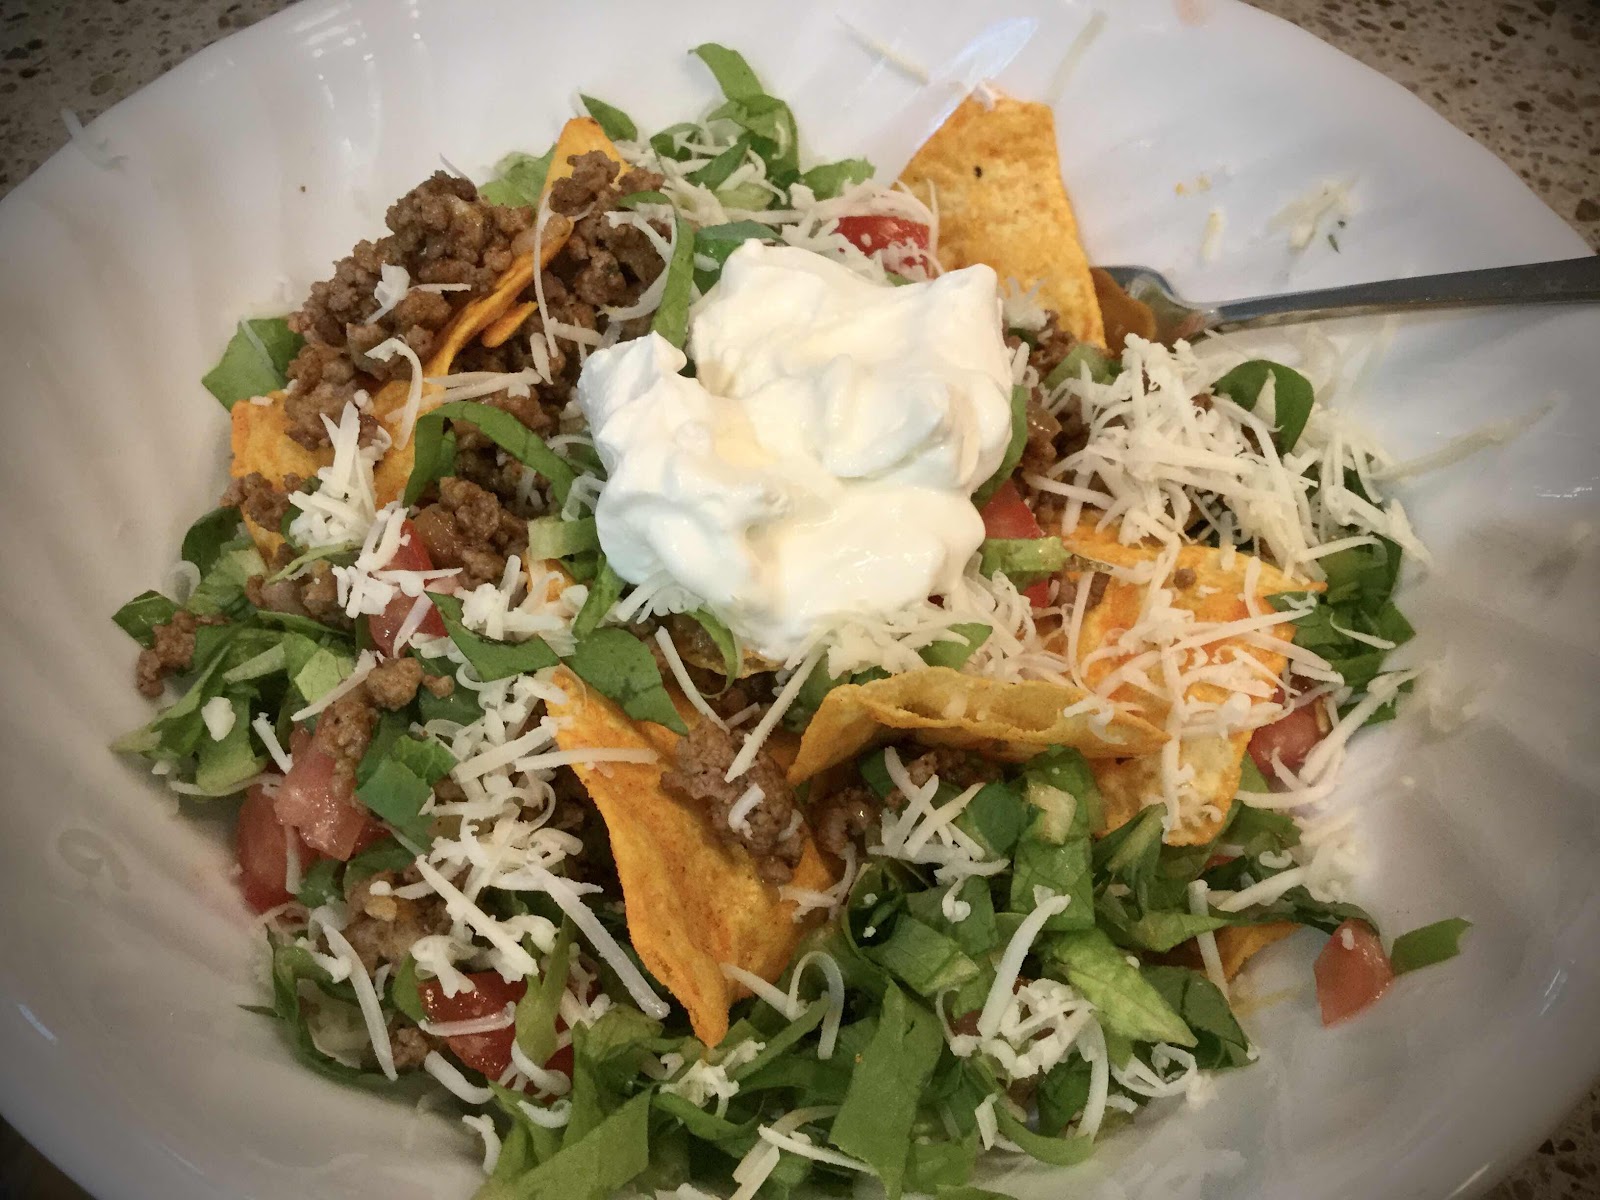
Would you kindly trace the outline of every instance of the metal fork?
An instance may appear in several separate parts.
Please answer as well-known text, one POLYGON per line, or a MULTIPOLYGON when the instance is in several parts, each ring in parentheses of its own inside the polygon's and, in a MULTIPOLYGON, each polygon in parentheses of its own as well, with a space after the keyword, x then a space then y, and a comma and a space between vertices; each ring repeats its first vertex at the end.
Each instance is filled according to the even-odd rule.
POLYGON ((1161 273, 1144 266, 1120 266, 1103 268, 1129 295, 1147 305, 1156 316, 1157 340, 1168 343, 1212 330, 1225 331, 1301 323, 1325 318, 1450 308, 1531 304, 1600 302, 1600 255, 1580 258, 1365 283, 1272 296, 1261 296, 1213 304, 1196 303, 1183 299, 1161 273))

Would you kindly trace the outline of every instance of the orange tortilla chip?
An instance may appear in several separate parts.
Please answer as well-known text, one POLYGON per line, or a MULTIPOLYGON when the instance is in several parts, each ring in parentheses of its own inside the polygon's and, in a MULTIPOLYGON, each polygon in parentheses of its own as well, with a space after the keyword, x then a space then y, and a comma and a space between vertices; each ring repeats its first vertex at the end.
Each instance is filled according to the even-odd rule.
MULTIPOLYGON (((662 763, 594 763, 573 766, 606 823, 624 896, 630 940, 647 968, 687 1010, 696 1036, 708 1046, 716 1046, 728 1032, 728 1007, 746 991, 722 974, 722 964, 738 966, 772 982, 785 971, 809 923, 794 921, 795 905, 779 898, 777 888, 762 882, 748 853, 719 839, 701 810, 666 793, 661 786, 662 763)), ((567 670, 554 677, 569 699, 548 709, 559 724, 556 741, 563 750, 602 748, 653 749, 664 759, 675 751, 679 737, 659 725, 635 722, 567 670)), ((798 888, 825 890, 834 884, 834 876, 807 832, 803 854, 791 882, 798 888)))
POLYGON ((921 743, 976 751, 994 760, 1021 762, 1052 746, 1073 746, 1090 758, 1150 754, 1159 749, 1167 735, 1140 718, 1119 713, 1100 731, 1091 715, 1064 716, 1064 711, 1087 697, 1080 689, 1045 681, 1005 682, 966 674, 947 668, 933 666, 860 685, 842 685, 829 692, 804 732, 797 759, 787 772, 791 783, 799 783, 840 762, 854 757, 898 729, 910 732, 921 743))
MULTIPOLYGON (((1272 922, 1266 924, 1243 926, 1231 926, 1216 930, 1214 934, 1225 979, 1232 982, 1249 960, 1261 951, 1292 934, 1302 927, 1292 922, 1272 922)), ((1172 952, 1171 957, 1180 963, 1203 971, 1204 964, 1197 945, 1191 941, 1183 944, 1172 952)))
MULTIPOLYGON (((1177 752, 1179 769, 1194 771, 1176 827, 1165 836, 1169 845, 1198 845, 1213 839, 1225 821, 1238 789, 1250 735, 1246 730, 1229 736, 1184 739, 1177 752)), ((1250 556, 1238 553, 1232 566, 1224 570, 1219 549, 1185 544, 1175 560, 1174 571, 1187 568, 1195 578, 1183 589, 1170 580, 1174 606, 1190 611, 1200 623, 1227 623, 1250 615, 1243 594, 1250 556)), ((1120 667, 1129 655, 1090 656, 1112 645, 1121 632, 1137 624, 1147 588, 1112 577, 1098 605, 1086 611, 1077 647, 1085 681, 1095 688, 1120 667)), ((1159 756, 1090 764, 1102 793, 1107 832, 1135 817, 1146 805, 1162 802, 1162 764, 1159 756)), ((1091 516, 1063 541, 1077 558, 1125 569, 1155 561, 1160 547, 1149 543, 1122 545, 1111 530, 1097 531, 1091 516)), ((1286 661, 1281 655, 1230 636, 1204 647, 1214 663, 1247 654, 1273 675, 1281 675, 1286 661)), ((1258 611, 1271 612, 1265 597, 1278 592, 1312 590, 1321 586, 1293 579, 1269 564, 1260 563, 1257 587, 1258 611)), ((1153 724, 1162 725, 1166 718, 1166 703, 1127 680, 1112 691, 1112 699, 1137 706, 1153 724)), ((1227 699, 1230 691, 1212 682, 1194 683, 1186 698, 1215 705, 1227 699)), ((1293 626, 1285 622, 1263 632, 1286 642, 1293 636, 1293 626)), ((1085 572, 1068 572, 1075 579, 1085 572)))
POLYGON ((1105 332, 1087 258, 1061 174, 1053 114, 1049 106, 1001 96, 988 105, 968 96, 915 154, 902 173, 901 181, 939 213, 938 253, 946 269, 984 263, 1025 290, 1036 287, 1039 304, 1057 313, 1060 327, 1081 340, 1104 346, 1105 332))
POLYGON ((542 189, 540 204, 542 208, 555 183, 572 176, 573 171, 572 159, 596 151, 604 154, 618 165, 619 172, 625 165, 621 155, 597 121, 590 117, 573 117, 565 123, 553 148, 551 164, 542 189))
MULTIPOLYGON (((280 487, 288 475, 306 479, 331 460, 331 448, 312 452, 287 436, 288 422, 285 410, 285 394, 279 390, 266 397, 267 403, 257 403, 249 399, 237 401, 231 409, 231 477, 237 479, 256 472, 280 487)), ((270 563, 284 540, 276 529, 267 529, 245 516, 245 524, 263 559, 270 563)))

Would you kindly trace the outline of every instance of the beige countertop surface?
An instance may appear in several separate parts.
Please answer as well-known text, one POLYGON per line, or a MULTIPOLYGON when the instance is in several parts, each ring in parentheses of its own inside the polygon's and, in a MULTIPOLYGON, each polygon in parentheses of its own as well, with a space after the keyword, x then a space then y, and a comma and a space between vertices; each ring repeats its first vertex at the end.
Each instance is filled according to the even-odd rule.
MULTIPOLYGON (((1294 22, 1400 83, 1506 161, 1549 206, 1600 250, 1600 0, 1257 0, 1257 6, 1294 22)), ((20 181, 67 140, 59 111, 70 108, 86 121, 208 44, 287 6, 278 0, 0 0, 0 196, 20 181)), ((1597 1087, 1526 1161, 1492 1192, 1489 1200, 1573 1200, 1600 1197, 1600 1093, 1597 1087)), ((29 1200, 76 1200, 83 1195, 0 1125, 0 1196, 29 1200)))

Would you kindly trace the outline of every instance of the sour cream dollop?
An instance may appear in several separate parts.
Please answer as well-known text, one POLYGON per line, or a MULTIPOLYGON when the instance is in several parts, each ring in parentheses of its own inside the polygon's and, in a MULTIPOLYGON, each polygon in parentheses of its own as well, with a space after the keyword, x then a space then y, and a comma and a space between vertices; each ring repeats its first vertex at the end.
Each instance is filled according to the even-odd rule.
POLYGON ((1000 465, 1011 433, 1011 365, 1002 335, 997 277, 984 265, 954 271, 928 282, 884 287, 807 250, 747 242, 729 257, 719 282, 692 312, 689 339, 697 375, 684 377, 685 354, 656 334, 595 352, 584 365, 576 391, 609 477, 595 512, 600 543, 610 565, 631 584, 668 580, 704 599, 755 652, 780 661, 800 651, 818 632, 846 617, 879 614, 949 591, 983 538, 983 525, 969 497, 1000 465))

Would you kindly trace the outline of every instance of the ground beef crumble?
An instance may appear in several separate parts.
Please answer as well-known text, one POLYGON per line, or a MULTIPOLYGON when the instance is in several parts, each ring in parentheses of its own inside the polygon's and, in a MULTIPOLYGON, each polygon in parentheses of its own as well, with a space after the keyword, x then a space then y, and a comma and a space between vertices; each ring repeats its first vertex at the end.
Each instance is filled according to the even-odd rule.
POLYGON ((462 569, 461 582, 469 588, 499 581, 505 569, 508 555, 524 553, 527 542, 527 522, 508 510, 496 494, 475 483, 453 475, 440 481, 438 501, 421 509, 413 521, 436 567, 462 569))
MULTIPOLYGON (((245 591, 247 600, 258 608, 306 617, 340 630, 349 630, 353 625, 339 606, 337 580, 327 561, 317 560, 308 565, 305 570, 289 578, 277 579, 270 575, 251 576, 246 582, 245 591)), ((276 564, 280 568, 286 565, 293 552, 286 545, 279 553, 286 561, 276 564)))
POLYGON ((1079 343, 1074 335, 1060 328, 1056 313, 1047 310, 1044 327, 1032 337, 1029 350, 1029 363, 1040 381, 1031 391, 1027 407, 1028 436, 1020 468, 1022 473, 1042 473, 1062 458, 1082 448, 1086 441, 1087 430, 1077 401, 1069 399, 1053 413, 1045 405, 1046 397, 1043 381, 1079 343))
POLYGON ((673 796, 707 806, 713 827, 723 838, 743 846, 756 861, 758 872, 767 883, 783 883, 789 880, 803 850, 793 793, 782 769, 763 749, 747 772, 730 783, 723 777, 740 748, 731 733, 706 720, 696 725, 678 745, 676 761, 662 775, 662 786, 673 796), (738 830, 729 825, 729 817, 736 804, 753 784, 762 790, 762 799, 747 813, 738 830))
POLYGON ((381 661, 367 676, 363 685, 369 696, 378 707, 391 711, 403 710, 415 697, 424 675, 421 661, 413 657, 402 657, 381 661))
POLYGON ((471 181, 439 171, 394 203, 385 215, 390 234, 376 241, 362 241, 337 265, 331 278, 314 284, 303 307, 289 318, 291 327, 308 341, 287 372, 293 385, 285 403, 292 438, 311 449, 329 443, 323 417, 335 420, 358 390, 374 390, 390 379, 409 378, 409 361, 399 354, 383 362, 368 356, 368 350, 391 337, 399 338, 423 360, 433 351, 438 332, 462 305, 487 291, 517 256, 532 249, 533 216, 529 209, 494 205, 482 199, 471 181), (378 303, 373 294, 386 264, 406 269, 411 285, 466 285, 464 289, 441 292, 411 290, 392 310, 374 321, 378 303))
POLYGON ((290 473, 284 477, 281 485, 273 482, 258 472, 252 472, 242 477, 232 480, 221 498, 221 506, 238 508, 246 518, 265 528, 276 531, 290 508, 289 494, 298 490, 303 482, 300 476, 290 473))
POLYGON ((386 963, 397 966, 421 937, 449 932, 451 922, 443 898, 433 895, 412 899, 387 894, 385 890, 417 882, 420 878, 413 865, 402 872, 384 871, 358 882, 350 891, 347 902, 350 919, 344 933, 369 973, 386 963), (381 884, 378 893, 373 892, 373 884, 381 884))
POLYGON ((180 674, 191 669, 195 646, 195 632, 201 626, 226 624, 226 618, 214 615, 198 616, 186 610, 178 610, 169 622, 152 627, 152 646, 141 651, 135 664, 135 678, 137 690, 146 697, 157 698, 162 695, 165 677, 172 674, 180 674))

